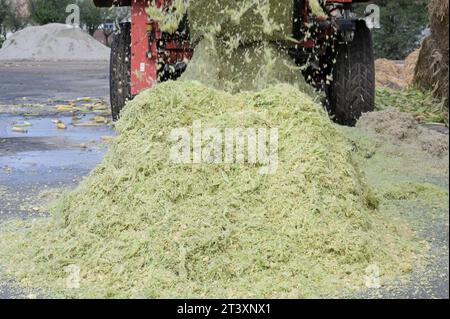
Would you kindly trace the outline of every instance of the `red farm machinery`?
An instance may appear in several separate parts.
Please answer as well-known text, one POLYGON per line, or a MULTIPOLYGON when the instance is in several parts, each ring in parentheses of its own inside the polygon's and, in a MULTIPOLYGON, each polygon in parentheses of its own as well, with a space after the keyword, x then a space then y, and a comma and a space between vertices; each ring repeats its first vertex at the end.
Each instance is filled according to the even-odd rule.
MULTIPOLYGON (((353 126, 362 113, 372 111, 375 103, 375 74, 372 35, 364 20, 353 13, 355 4, 366 0, 321 0, 321 4, 328 17, 317 17, 313 15, 307 0, 292 0, 293 16, 292 39, 286 49, 298 65, 306 66, 302 72, 309 83, 317 89, 325 92, 327 97, 325 104, 329 112, 337 123, 353 126), (313 35, 305 39, 306 32, 313 35)), ((146 12, 147 6, 155 6, 161 9, 168 8, 173 0, 93 0, 98 7, 131 6, 131 22, 121 23, 114 36, 111 53, 110 81, 111 91, 111 106, 114 119, 118 119, 121 110, 127 101, 144 89, 152 87, 155 83, 179 77, 187 67, 187 61, 191 59, 196 46, 190 41, 189 22, 188 14, 180 24, 177 32, 173 34, 162 32, 159 27, 159 23, 151 19, 146 12)))

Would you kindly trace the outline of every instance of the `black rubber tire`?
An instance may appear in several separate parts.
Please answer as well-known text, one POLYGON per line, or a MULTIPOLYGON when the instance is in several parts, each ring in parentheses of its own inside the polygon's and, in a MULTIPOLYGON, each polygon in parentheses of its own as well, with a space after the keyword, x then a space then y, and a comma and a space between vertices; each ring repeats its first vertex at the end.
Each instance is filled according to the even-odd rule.
POLYGON ((333 69, 333 80, 327 88, 328 105, 327 106, 332 117, 335 122, 342 125, 354 126, 362 114, 373 111, 375 107, 375 68, 372 36, 364 21, 358 21, 356 27, 353 41, 346 43, 341 43, 337 44, 337 49, 336 62, 333 69))
POLYGON ((121 110, 122 110, 128 100, 132 99, 131 90, 131 23, 127 22, 120 24, 120 28, 114 35, 111 48, 110 69, 110 100, 112 116, 114 121, 119 119, 121 110))

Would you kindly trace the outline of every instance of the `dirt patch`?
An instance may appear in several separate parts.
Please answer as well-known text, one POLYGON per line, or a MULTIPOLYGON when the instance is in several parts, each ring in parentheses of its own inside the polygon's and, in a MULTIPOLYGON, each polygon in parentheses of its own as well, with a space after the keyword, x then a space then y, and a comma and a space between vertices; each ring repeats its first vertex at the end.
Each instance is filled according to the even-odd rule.
POLYGON ((357 126, 367 132, 376 134, 396 145, 402 144, 406 144, 412 147, 416 147, 429 154, 436 157, 441 157, 448 156, 449 148, 449 139, 448 134, 444 134, 435 130, 420 125, 411 114, 400 112, 394 109, 388 109, 383 111, 370 113, 363 115, 359 121, 357 126))

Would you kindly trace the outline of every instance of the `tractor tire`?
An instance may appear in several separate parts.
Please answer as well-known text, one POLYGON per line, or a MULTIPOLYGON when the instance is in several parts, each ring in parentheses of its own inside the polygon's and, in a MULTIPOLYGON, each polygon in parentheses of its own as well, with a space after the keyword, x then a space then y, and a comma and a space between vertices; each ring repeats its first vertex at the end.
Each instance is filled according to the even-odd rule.
POLYGON ((354 126, 359 118, 364 113, 373 111, 375 107, 375 68, 372 36, 364 21, 358 21, 357 23, 353 41, 345 43, 341 43, 337 44, 337 49, 336 62, 332 72, 333 76, 333 80, 327 88, 327 107, 330 114, 335 122, 342 125, 354 126))
POLYGON ((132 99, 131 88, 131 23, 127 22, 128 23, 121 23, 120 28, 114 35, 111 48, 110 69, 110 100, 112 116, 113 120, 115 121, 119 119, 121 110, 122 110, 128 100, 132 99))

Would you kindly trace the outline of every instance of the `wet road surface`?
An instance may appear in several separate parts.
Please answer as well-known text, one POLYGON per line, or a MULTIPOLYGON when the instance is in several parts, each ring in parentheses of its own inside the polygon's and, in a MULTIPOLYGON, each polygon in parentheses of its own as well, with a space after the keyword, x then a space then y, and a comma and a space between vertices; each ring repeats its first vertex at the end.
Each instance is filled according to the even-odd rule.
MULTIPOLYGON (((69 101, 88 96, 94 101, 106 101, 108 97, 108 62, 69 63, 55 62, 37 63, 18 62, 14 63, 0 64, 0 222, 13 218, 30 218, 42 216, 42 211, 34 211, 34 206, 39 206, 40 201, 48 201, 40 195, 74 187, 99 163, 107 149, 107 145, 102 137, 115 135, 112 124, 97 125, 90 127, 73 126, 74 123, 88 123, 98 114, 83 111, 74 121, 73 112, 59 112, 55 110, 55 104, 65 104, 69 101), (25 122, 27 126, 23 128, 27 133, 11 131, 14 125, 22 125, 25 122), (55 122, 56 118, 66 125, 66 129, 57 129, 55 122)), ((32 298, 39 294, 23 290, 11 280, 0 280, 0 298, 32 298)), ((101 114, 107 118, 108 114, 101 114)))
POLYGON ((109 96, 109 62, 89 61, 84 62, 0 62, 0 104, 43 103, 54 100, 64 99, 73 99, 86 96, 102 98, 109 96))

